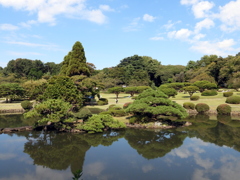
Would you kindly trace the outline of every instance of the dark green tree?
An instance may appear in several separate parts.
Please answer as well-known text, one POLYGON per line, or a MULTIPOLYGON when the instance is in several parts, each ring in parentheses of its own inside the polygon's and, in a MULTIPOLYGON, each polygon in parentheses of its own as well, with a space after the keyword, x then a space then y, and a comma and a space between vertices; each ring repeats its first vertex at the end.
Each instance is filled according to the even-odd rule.
POLYGON ((114 93, 116 96, 117 99, 119 95, 121 92, 124 92, 124 89, 121 87, 111 87, 113 88, 109 88, 108 91, 110 93, 114 93))
POLYGON ((173 116, 179 118, 184 118, 188 115, 185 109, 180 105, 170 100, 166 94, 159 90, 147 89, 137 96, 136 100, 131 104, 130 104, 126 110, 128 112, 134 114, 134 116, 137 116, 144 117, 148 118, 148 121, 157 121, 159 116, 173 116))
POLYGON ((24 95, 24 90, 19 84, 15 83, 3 83, 5 84, 0 84, 0 97, 5 98, 6 98, 6 102, 11 102, 11 100, 24 95))
POLYGON ((61 69, 61 74, 68 76, 80 75, 84 75, 88 76, 90 75, 90 71, 88 66, 86 62, 86 59, 84 49, 82 45, 78 40, 73 46, 72 49, 72 51, 68 53, 68 55, 64 57, 63 65, 61 69))

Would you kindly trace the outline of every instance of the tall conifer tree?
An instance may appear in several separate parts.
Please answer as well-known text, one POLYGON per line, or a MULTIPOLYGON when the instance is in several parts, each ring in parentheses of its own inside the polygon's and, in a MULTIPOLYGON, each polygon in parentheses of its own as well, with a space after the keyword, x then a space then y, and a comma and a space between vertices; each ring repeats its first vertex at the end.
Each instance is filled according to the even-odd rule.
POLYGON ((86 59, 84 49, 82 45, 78 40, 73 46, 72 51, 68 53, 68 55, 64 57, 63 65, 61 69, 61 74, 65 75, 70 77, 76 75, 84 75, 89 76, 90 74, 89 68, 88 67, 86 63, 86 59))

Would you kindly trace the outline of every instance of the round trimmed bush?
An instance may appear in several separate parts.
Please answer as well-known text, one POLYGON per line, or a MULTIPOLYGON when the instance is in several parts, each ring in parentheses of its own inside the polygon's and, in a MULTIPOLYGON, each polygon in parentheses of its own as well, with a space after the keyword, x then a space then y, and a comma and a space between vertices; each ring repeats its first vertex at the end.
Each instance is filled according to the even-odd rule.
POLYGON ((233 95, 233 92, 224 92, 223 95, 225 97, 229 97, 233 95))
POLYGON ((26 101, 22 101, 21 104, 22 108, 25 110, 29 110, 33 108, 33 103, 29 101, 25 100, 26 101))
POLYGON ((199 100, 200 98, 200 96, 194 95, 190 97, 190 100, 195 101, 199 100))
POLYGON ((214 96, 218 94, 219 93, 215 90, 206 90, 202 92, 201 95, 204 96, 214 96))
POLYGON ((107 105, 108 103, 108 99, 104 98, 100 98, 97 103, 99 104, 97 105, 107 105))
POLYGON ((227 104, 221 104, 217 107, 216 111, 217 109, 218 114, 223 115, 229 115, 231 112, 231 106, 230 106, 227 104))
POLYGON ((185 109, 190 109, 194 110, 195 108, 195 104, 191 102, 185 102, 184 101, 183 106, 185 109))
POLYGON ((79 119, 87 120, 88 118, 92 116, 92 115, 91 111, 87 108, 83 107, 85 108, 80 109, 80 111, 76 113, 74 113, 74 117, 78 118, 79 119))
POLYGON ((132 105, 132 102, 128 102, 123 105, 123 109, 126 109, 131 103, 132 105))
POLYGON ((112 110, 108 111, 110 112, 112 116, 119 117, 125 116, 126 114, 126 112, 122 109, 118 110, 112 110))
POLYGON ((195 108, 198 113, 202 114, 206 112, 210 109, 209 105, 208 105, 204 103, 200 103, 196 104, 195 108))
POLYGON ((227 97, 226 102, 226 103, 233 104, 240 104, 240 96, 229 96, 231 97, 227 97))

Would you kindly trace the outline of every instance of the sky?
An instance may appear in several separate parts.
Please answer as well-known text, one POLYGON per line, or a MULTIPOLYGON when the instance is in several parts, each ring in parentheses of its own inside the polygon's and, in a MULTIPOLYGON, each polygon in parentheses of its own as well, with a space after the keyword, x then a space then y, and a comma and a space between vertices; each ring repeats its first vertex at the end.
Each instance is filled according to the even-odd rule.
POLYGON ((240 50, 240 38, 239 34, 240 28, 240 0, 214 0, 210 1, 204 0, 0 0, 0 66, 5 67, 10 60, 20 58, 25 58, 33 60, 37 59, 45 62, 53 62, 58 63, 62 62, 65 55, 67 55, 76 41, 80 41, 84 48, 87 61, 96 65, 96 69, 101 69, 116 66, 123 59, 134 55, 145 56, 149 56, 161 62, 162 65, 186 65, 191 60, 196 61, 201 59, 205 55, 209 55, 213 54, 224 57, 231 55, 236 55, 240 50))

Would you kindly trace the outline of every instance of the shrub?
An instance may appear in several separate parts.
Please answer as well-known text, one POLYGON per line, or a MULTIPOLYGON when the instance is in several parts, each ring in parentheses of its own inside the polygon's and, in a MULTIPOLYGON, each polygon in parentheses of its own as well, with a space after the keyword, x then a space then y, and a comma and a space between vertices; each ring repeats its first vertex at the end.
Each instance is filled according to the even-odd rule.
POLYGON ((231 97, 227 97, 226 102, 226 103, 233 104, 240 104, 240 96, 229 96, 231 97))
POLYGON ((92 116, 92 115, 91 111, 87 108, 84 108, 80 109, 80 111, 76 113, 74 113, 74 117, 76 118, 85 120, 92 116))
POLYGON ((198 103, 195 107, 195 108, 198 113, 203 113, 207 112, 210 108, 207 104, 203 103, 198 103))
POLYGON ((29 101, 25 100, 26 101, 22 101, 21 104, 22 108, 25 110, 29 110, 33 108, 33 103, 29 101))
POLYGON ((123 105, 123 109, 126 109, 131 103, 132 105, 132 102, 128 102, 123 105))
POLYGON ((111 115, 111 112, 109 111, 102 111, 104 112, 100 112, 99 115, 107 115, 105 114, 111 115))
POLYGON ((118 110, 112 110, 108 111, 110 112, 112 116, 119 117, 125 116, 126 114, 126 112, 122 109, 118 110))
POLYGON ((190 97, 190 100, 195 101, 199 100, 200 96, 194 95, 190 97))
POLYGON ((217 107, 216 111, 217 109, 218 114, 223 115, 229 115, 231 112, 231 106, 230 106, 227 104, 221 104, 217 107))
POLYGON ((183 107, 186 109, 190 109, 194 110, 195 108, 195 104, 191 102, 185 102, 184 104, 183 102, 183 107))
POLYGON ((104 98, 100 98, 97 103, 99 104, 97 105, 107 105, 108 103, 108 99, 104 98))
POLYGON ((218 94, 219 93, 215 90, 206 90, 202 92, 201 95, 204 96, 214 96, 218 94))
POLYGON ((223 95, 225 97, 229 97, 233 95, 233 92, 224 92, 223 95))

